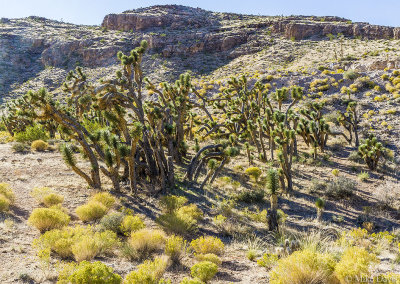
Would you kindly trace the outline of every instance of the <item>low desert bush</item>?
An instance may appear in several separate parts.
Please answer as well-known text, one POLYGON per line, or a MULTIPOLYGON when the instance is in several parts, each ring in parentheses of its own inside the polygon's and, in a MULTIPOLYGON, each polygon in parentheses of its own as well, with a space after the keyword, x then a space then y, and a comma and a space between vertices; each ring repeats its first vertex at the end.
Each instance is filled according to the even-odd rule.
POLYGON ((104 205, 107 209, 111 209, 114 205, 116 203, 116 199, 110 193, 106 192, 100 192, 91 197, 89 202, 92 201, 98 202, 104 205))
POLYGON ((197 221, 190 216, 185 214, 180 214, 173 212, 175 213, 166 213, 159 216, 156 220, 157 224, 163 228, 166 232, 173 233, 181 235, 186 235, 190 234, 195 233, 198 229, 197 221))
POLYGON ((336 176, 336 178, 339 174, 341 172, 337 169, 333 169, 332 171, 332 175, 336 176))
POLYGON ((209 261, 204 261, 197 263, 191 267, 191 276, 197 278, 206 283, 210 281, 215 275, 218 271, 218 267, 216 264, 209 261))
POLYGON ((99 261, 91 263, 86 261, 83 261, 78 264, 73 263, 67 264, 64 268, 60 273, 58 279, 58 284, 65 284, 70 283, 74 284, 83 283, 88 283, 99 284, 103 283, 112 284, 122 284, 122 278, 118 274, 114 273, 112 268, 107 266, 103 263, 99 261))
POLYGON ((371 276, 370 267, 372 264, 378 262, 377 257, 373 254, 368 252, 365 248, 357 247, 348 247, 344 252, 339 262, 336 266, 335 270, 335 274, 336 274, 341 283, 358 283, 356 279, 367 279, 371 276))
POLYGON ((261 176, 262 172, 260 168, 256 167, 250 167, 245 170, 245 174, 251 177, 253 177, 256 182, 257 182, 259 177, 261 176))
POLYGON ((64 259, 73 257, 72 246, 76 243, 83 237, 91 234, 91 227, 85 227, 77 226, 75 227, 68 227, 61 229, 56 229, 46 232, 33 242, 33 247, 38 250, 49 249, 64 259))
POLYGON ((202 210, 198 208, 196 204, 188 204, 190 205, 183 206, 180 208, 176 210, 178 216, 179 215, 184 215, 189 216, 194 219, 198 221, 202 219, 203 218, 203 214, 202 210))
POLYGON ((165 250, 165 254, 170 257, 171 261, 175 264, 179 263, 185 254, 187 249, 187 245, 186 240, 179 236, 171 235, 166 241, 165 250))
POLYGON ((33 141, 31 145, 31 149, 35 151, 43 151, 47 150, 48 146, 48 143, 47 143, 42 140, 36 140, 34 141, 33 141))
POLYGON ((95 232, 91 226, 85 227, 77 226, 75 227, 69 227, 61 229, 57 229, 46 232, 37 239, 34 240, 33 245, 37 251, 48 249, 60 256, 61 258, 65 259, 74 257, 76 261, 90 260, 99 255, 106 254, 110 254, 119 244, 117 236, 114 232, 110 231, 99 232, 95 232))
POLYGON ((353 180, 343 177, 339 177, 334 179, 334 180, 327 184, 326 195, 332 198, 337 199, 348 198, 352 196, 356 190, 356 184, 353 180))
POLYGON ((86 235, 81 237, 78 241, 71 246, 71 251, 74 256, 75 260, 79 262, 85 260, 91 260, 95 257, 99 255, 104 254, 111 253, 114 248, 118 245, 118 239, 116 233, 111 231, 106 231, 102 232, 96 232, 93 234, 86 235))
POLYGON ((210 253, 206 254, 196 254, 195 256, 196 260, 200 262, 203 261, 209 261, 216 264, 217 266, 221 265, 222 261, 217 255, 210 253))
POLYGON ((359 163, 363 163, 363 160, 358 153, 358 151, 353 151, 351 152, 350 153, 348 159, 351 161, 359 163))
POLYGON ((224 245, 222 241, 219 238, 210 236, 205 236, 207 237, 201 237, 191 241, 191 246, 197 254, 207 254, 211 253, 219 256, 223 254, 224 250, 224 245))
POLYGON ((19 132, 14 135, 14 139, 18 142, 31 142, 36 140, 40 140, 47 141, 48 137, 46 132, 40 125, 36 124, 32 126, 28 126, 23 132, 19 132))
POLYGON ((188 199, 186 197, 182 196, 168 195, 169 196, 164 196, 160 198, 159 204, 163 211, 167 213, 172 213, 183 206, 188 202, 188 199))
POLYGON ((249 249, 246 254, 247 259, 251 261, 254 261, 256 259, 257 255, 257 254, 256 250, 252 249, 249 249))
POLYGON ((353 70, 347 70, 349 71, 345 71, 343 74, 343 79, 352 80, 354 80, 359 77, 359 74, 357 73, 353 70))
POLYGON ((124 217, 123 213, 119 212, 112 212, 102 217, 99 223, 99 229, 102 230, 108 230, 112 231, 116 233, 121 233, 122 231, 121 229, 121 225, 124 219, 124 217))
POLYGON ((36 187, 31 191, 30 195, 40 204, 43 204, 43 201, 44 197, 52 193, 55 193, 55 191, 48 187, 36 187))
POLYGON ((64 197, 60 195, 55 193, 55 191, 47 187, 43 187, 39 188, 34 188, 31 193, 31 195, 39 204, 43 204, 47 207, 50 207, 58 204, 62 204, 64 200, 64 197))
POLYGON ((136 271, 130 272, 126 277, 123 284, 158 284, 166 270, 167 266, 167 260, 162 257, 156 257, 153 261, 147 260, 142 264, 138 266, 136 271))
POLYGON ((120 228, 121 232, 125 234, 126 235, 130 235, 131 232, 134 232, 139 230, 145 228, 145 225, 141 218, 137 216, 128 215, 126 216, 125 216, 121 224, 120 228))
POLYGON ((11 203, 10 200, 5 197, 6 196, 0 195, 0 212, 4 212, 9 210, 9 207, 11 203))
POLYGON ((72 245, 71 249, 75 259, 78 262, 85 260, 89 261, 93 259, 98 253, 99 248, 97 243, 95 239, 94 239, 90 236, 83 236, 79 241, 72 245))
POLYGON ((8 211, 9 210, 9 206, 13 204, 15 200, 15 196, 12 189, 9 184, 4 183, 0 183, 0 212, 8 211))
POLYGON ((315 179, 311 179, 311 182, 308 187, 307 190, 309 193, 319 193, 324 192, 327 186, 326 182, 322 180, 317 179, 313 178, 315 179))
POLYGON ((361 172, 361 173, 357 175, 358 179, 363 182, 367 181, 369 178, 370 177, 368 172, 361 172))
POLYGON ((164 248, 165 244, 166 237, 164 232, 160 230, 142 229, 132 233, 128 240, 128 245, 131 250, 131 254, 130 257, 136 259, 146 259, 156 252, 160 251, 164 248))
POLYGON ((400 188, 400 184, 387 181, 386 182, 378 186, 374 189, 373 196, 377 200, 377 204, 380 208, 384 209, 393 208, 399 208, 398 193, 400 188))
POLYGON ((11 136, 9 132, 5 131, 2 131, 0 128, 0 144, 3 144, 13 141, 13 137, 11 136))
POLYGON ((29 145, 26 144, 21 142, 17 142, 12 145, 12 151, 16 153, 21 153, 29 151, 30 149, 29 145))
POLYGON ((270 273, 270 282, 271 284, 318 283, 337 283, 334 274, 335 263, 334 259, 330 254, 320 253, 310 249, 305 249, 307 250, 296 251, 288 257, 277 260, 276 266, 270 273))
POLYGON ((85 222, 97 220, 101 218, 107 213, 108 209, 108 208, 101 203, 96 201, 89 201, 88 203, 80 206, 76 208, 76 214, 78 215, 79 219, 85 222))
POLYGON ((41 232, 54 229, 58 229, 64 227, 68 225, 70 221, 70 216, 61 210, 57 208, 35 208, 32 212, 28 220, 28 223, 37 228, 41 232))
POLYGON ((12 203, 15 201, 15 196, 13 191, 10 185, 6 183, 0 183, 0 195, 4 196, 6 198, 12 203))
POLYGON ((191 278, 185 277, 185 279, 184 277, 180 283, 181 284, 204 284, 204 282, 197 278, 191 278))
POLYGON ((264 198, 265 194, 265 191, 261 189, 253 188, 251 189, 246 189, 242 190, 238 193, 233 196, 234 200, 237 202, 242 202, 250 204, 255 203, 262 202, 264 198))
POLYGON ((264 253, 261 258, 257 260, 257 263, 259 266, 267 268, 268 270, 272 268, 277 262, 279 258, 278 259, 278 255, 269 253, 264 253))
POLYGON ((64 200, 64 197, 61 195, 54 193, 53 193, 46 195, 43 199, 43 204, 47 207, 51 207, 55 205, 62 204, 64 200))

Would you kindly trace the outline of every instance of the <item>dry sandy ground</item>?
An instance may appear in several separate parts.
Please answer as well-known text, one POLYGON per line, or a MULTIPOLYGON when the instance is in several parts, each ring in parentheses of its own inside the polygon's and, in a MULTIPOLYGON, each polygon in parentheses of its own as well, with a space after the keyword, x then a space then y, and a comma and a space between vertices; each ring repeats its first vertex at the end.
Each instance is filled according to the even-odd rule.
MULTIPOLYGON (((24 283, 21 278, 30 278, 27 283, 51 283, 56 282, 56 269, 44 273, 40 263, 37 259, 31 246, 32 241, 40 235, 38 231, 27 224, 30 212, 35 208, 39 206, 29 194, 34 187, 42 187, 46 186, 52 188, 65 197, 64 207, 68 208, 69 212, 73 214, 75 208, 84 202, 91 193, 86 184, 66 166, 58 152, 15 154, 11 152, 11 144, 0 144, 0 182, 11 184, 16 196, 16 202, 10 213, 0 215, 0 283, 24 283), (4 225, 9 222, 3 223, 4 219, 13 220, 13 225, 4 225)), ((229 246, 223 259, 223 263, 213 283, 266 283, 267 271, 245 257, 246 251, 240 250, 240 246, 229 246)), ((120 257, 98 259, 115 268, 116 272, 124 276, 135 268, 138 263, 128 261, 120 257)), ((190 259, 187 267, 173 268, 164 275, 175 283, 179 283, 182 278, 190 275, 190 259)), ((72 225, 79 222, 72 215, 72 225)), ((146 220, 146 225, 153 226, 154 222, 146 220)))
MULTIPOLYGON (((50 187, 65 197, 64 205, 72 215, 71 225, 80 223, 74 215, 75 208, 86 201, 91 192, 85 183, 66 166, 58 152, 16 154, 11 151, 11 144, 0 144, 0 182, 11 184, 16 196, 16 202, 9 213, 0 215, 0 283, 22 283, 22 279, 29 279, 30 283, 55 283, 57 273, 54 268, 44 272, 31 247, 33 239, 39 237, 39 232, 26 223, 31 211, 39 206, 29 194, 34 187, 50 187), (11 226, 9 221, 4 223, 5 219, 13 221, 11 226)), ((379 230, 394 230, 400 228, 399 215, 395 210, 378 210, 375 192, 379 187, 396 194, 398 202, 400 195, 400 185, 394 176, 385 176, 385 180, 380 180, 378 175, 372 175, 368 182, 357 181, 357 174, 366 168, 362 165, 355 165, 346 159, 346 151, 341 151, 330 159, 330 163, 322 166, 294 164, 296 194, 291 197, 282 196, 279 201, 280 206, 288 215, 287 228, 303 231, 307 229, 340 230, 357 227, 357 219, 363 212, 366 205, 372 208, 372 217, 379 230), (357 191, 353 200, 337 202, 328 201, 323 224, 315 222, 315 196, 306 192, 306 188, 312 178, 316 178, 328 181, 334 178, 330 172, 335 168, 340 169, 340 174, 357 182, 357 191), (332 221, 332 215, 344 217, 343 223, 337 224, 332 221), (349 170, 356 166, 356 171, 349 170)), ((237 242, 227 240, 227 247, 220 270, 212 283, 268 283, 268 272, 246 258, 248 246, 257 245, 246 240, 237 242)), ((154 217, 159 213, 155 197, 147 197, 141 200, 135 200, 123 195, 124 205, 132 208, 144 218, 147 226, 155 226, 154 217)), ((136 263, 117 256, 98 259, 113 267, 115 271, 123 276, 135 269, 136 263)), ((165 277, 177 284, 184 277, 190 275, 190 267, 193 263, 193 258, 186 258, 182 267, 168 269, 165 277)), ((199 194, 189 199, 197 203, 205 212, 214 214, 210 200, 199 194)), ((400 271, 399 267, 390 264, 393 255, 382 256, 382 264, 377 268, 381 271, 400 271)), ((216 229, 212 225, 211 216, 207 216, 201 227, 200 234, 216 234, 216 229)), ((223 174, 231 175, 235 179, 237 174, 229 167, 223 174)), ((227 189, 216 186, 211 190, 221 194, 227 189)), ((247 165, 245 157, 241 157, 234 163, 247 165)), ((257 225, 249 223, 250 228, 262 233, 265 228, 258 230, 257 225)), ((256 162, 258 166, 266 169, 267 165, 256 162)), ((191 187, 188 192, 191 194, 196 190, 191 187)), ((268 204, 259 206, 266 208, 268 204)), ((57 261, 53 257, 53 264, 57 261)))

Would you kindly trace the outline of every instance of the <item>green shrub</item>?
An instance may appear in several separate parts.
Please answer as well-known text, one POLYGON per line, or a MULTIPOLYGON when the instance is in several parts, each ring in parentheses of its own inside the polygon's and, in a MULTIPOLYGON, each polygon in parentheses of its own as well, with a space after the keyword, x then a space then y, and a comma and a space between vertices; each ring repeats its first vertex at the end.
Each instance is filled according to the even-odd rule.
POLYGON ((82 237, 93 234, 91 227, 85 227, 78 226, 74 227, 68 227, 61 229, 56 229, 46 232, 37 239, 33 240, 33 247, 37 250, 41 250, 49 248, 53 252, 65 259, 73 257, 72 246, 79 241, 82 237))
POLYGON ((64 200, 64 197, 61 195, 54 193, 53 193, 46 195, 43 199, 43 204, 47 207, 51 207, 55 205, 62 204, 64 200))
POLYGON ((361 173, 357 175, 359 176, 357 176, 359 180, 363 182, 368 180, 369 178, 370 177, 368 172, 361 172, 361 173))
POLYGON ((378 262, 377 258, 374 254, 370 253, 365 249, 360 247, 348 247, 344 252, 339 263, 336 265, 335 272, 341 283, 349 283, 347 280, 350 279, 354 279, 350 283, 356 283, 356 277, 363 279, 368 279, 371 275, 370 268, 371 264, 378 262))
POLYGON ((6 183, 0 183, 0 194, 9 200, 11 204, 14 203, 15 199, 15 196, 13 191, 10 185, 6 183))
POLYGON ((327 184, 326 195, 333 198, 337 199, 348 198, 352 196, 356 190, 356 184, 353 180, 343 177, 339 177, 327 184))
POLYGON ((198 229, 197 221, 188 215, 175 213, 167 213, 159 216, 156 220, 157 224, 163 228, 166 232, 173 233, 181 235, 186 235, 190 234, 195 233, 198 229))
POLYGON ((320 253, 310 249, 297 251, 285 258, 279 259, 276 264, 276 266, 270 273, 270 284, 282 284, 305 283, 337 283, 337 279, 334 275, 335 262, 333 257, 329 254, 320 253))
POLYGON ((348 159, 351 161, 359 163, 362 163, 363 161, 363 159, 359 156, 358 151, 354 151, 350 152, 348 159))
POLYGON ((97 232, 93 234, 84 235, 75 243, 71 246, 71 250, 74 256, 75 260, 79 262, 85 260, 90 260, 97 256, 101 254, 110 253, 118 244, 118 239, 116 233, 111 231, 105 231, 103 232, 97 232))
POLYGON ((91 263, 86 261, 83 261, 78 264, 70 264, 65 267, 60 273, 58 279, 58 284, 65 284, 69 283, 74 284, 81 284, 85 283, 89 284, 118 284, 122 283, 122 278, 117 274, 113 273, 113 269, 107 266, 103 263, 99 261, 91 263))
POLYGON ((327 186, 326 182, 322 180, 320 180, 313 178, 307 189, 309 193, 319 193, 325 190, 327 186))
POLYGON ((96 194, 90 198, 90 201, 93 201, 98 202, 104 205, 107 209, 111 209, 114 205, 116 203, 116 199, 110 193, 106 192, 101 192, 96 194))
POLYGON ((13 141, 13 137, 11 135, 8 131, 4 131, 5 129, 3 130, 1 126, 1 122, 0 125, 0 144, 3 144, 8 143, 13 141))
POLYGON ((56 192, 48 187, 36 187, 31 191, 30 195, 40 204, 43 204, 43 198, 49 194, 54 193, 56 192))
POLYGON ((30 150, 30 149, 29 145, 25 144, 26 143, 17 142, 12 145, 12 151, 18 153, 26 152, 30 150))
POLYGON ((276 254, 266 253, 261 257, 261 258, 257 260, 257 264, 260 266, 264 267, 268 269, 271 269, 277 262, 279 258, 278 257, 276 254))
POLYGON ((98 244, 95 239, 94 239, 90 236, 82 236, 82 237, 79 241, 72 245, 71 249, 73 254, 76 261, 79 262, 86 260, 89 261, 91 260, 98 254, 99 248, 98 244))
POLYGON ((34 141, 33 141, 31 145, 31 149, 35 151, 43 151, 47 150, 48 146, 48 143, 47 143, 42 140, 36 140, 34 141))
POLYGON ((355 80, 358 76, 359 78, 359 74, 357 73, 353 70, 347 70, 349 71, 345 71, 343 74, 343 79, 350 80, 355 80))
POLYGON ((145 224, 143 222, 140 217, 128 215, 129 216, 125 216, 121 224, 120 230, 126 235, 128 235, 132 232, 134 232, 139 230, 145 228, 145 224))
POLYGON ((32 126, 28 126, 23 132, 19 132, 14 135, 14 139, 18 142, 31 142, 36 140, 40 140, 47 141, 48 137, 46 132, 40 125, 36 124, 32 126))
POLYGON ((189 205, 183 206, 178 209, 177 211, 177 215, 184 215, 189 216, 194 219, 199 221, 200 220, 203 218, 203 214, 202 210, 198 208, 196 204, 191 204, 189 205))
POLYGON ((217 255, 221 255, 224 251, 224 245, 222 241, 219 238, 210 236, 205 236, 207 237, 201 237, 197 239, 193 240, 192 239, 191 246, 197 254, 207 254, 211 253, 217 255))
POLYGON ((9 210, 9 206, 13 204, 15 200, 15 196, 9 184, 4 183, 0 183, 0 212, 8 211, 9 210))
POLYGON ((179 263, 182 258, 186 252, 187 246, 186 240, 183 240, 183 238, 179 236, 172 235, 167 239, 165 247, 165 254, 168 255, 173 263, 179 263))
POLYGON ((124 219, 124 215, 122 213, 118 212, 112 212, 102 217, 100 221, 99 226, 101 230, 108 230, 118 233, 122 232, 121 227, 122 229, 121 225, 124 219))
POLYGON ((130 237, 128 240, 128 244, 130 248, 132 253, 131 257, 137 259, 146 259, 152 255, 152 254, 162 250, 165 245, 165 241, 166 237, 164 232, 160 230, 141 229, 140 231, 132 232, 130 237))
POLYGON ((88 203, 80 206, 76 208, 76 213, 78 216, 80 220, 84 221, 84 222, 97 220, 101 218, 107 213, 108 209, 108 208, 101 203, 96 201, 89 201, 88 203))
POLYGON ((199 262, 205 261, 209 261, 213 263, 214 263, 219 266, 222 262, 220 258, 216 255, 212 253, 207 253, 209 254, 196 254, 195 257, 199 262))
POLYGON ((37 228, 41 232, 54 229, 58 229, 64 227, 68 225, 70 221, 70 216, 59 209, 53 208, 35 208, 32 212, 28 220, 28 223, 37 228))
POLYGON ((250 261, 254 261, 256 259, 257 255, 256 251, 252 249, 249 249, 246 254, 246 256, 250 261))
POLYGON ((167 213, 172 213, 176 210, 180 208, 185 205, 188 201, 189 200, 185 197, 183 196, 167 195, 169 196, 164 196, 160 198, 159 204, 163 211, 167 213))
POLYGON ((156 257, 153 261, 147 260, 142 264, 138 266, 137 270, 129 273, 124 280, 124 284, 158 284, 165 271, 167 267, 167 259, 160 257, 156 257))
POLYGON ((207 282, 211 280, 215 275, 218 271, 218 267, 216 264, 209 261, 203 261, 196 264, 191 267, 191 276, 199 279, 204 282, 207 282))
POLYGON ((47 207, 51 207, 55 205, 62 204, 64 200, 64 197, 58 194, 53 190, 47 187, 43 187, 39 188, 34 188, 30 194, 39 204, 43 204, 47 207))
POLYGON ((181 284, 204 284, 204 282, 197 278, 192 279, 192 278, 185 277, 185 279, 184 277, 180 283, 181 284))
POLYGON ((256 182, 257 182, 259 177, 261 176, 262 172, 260 168, 256 167, 250 167, 245 170, 245 174, 246 174, 251 177, 253 177, 256 182))
POLYGON ((85 227, 77 226, 75 227, 68 227, 61 229, 56 229, 46 232, 33 242, 33 247, 38 251, 42 251, 46 249, 49 249, 64 259, 74 257, 77 261, 90 260, 99 255, 109 254, 120 244, 116 234, 111 231, 95 232, 91 226, 85 227))
POLYGON ((6 196, 0 195, 0 212, 4 212, 9 210, 9 207, 11 203, 10 200, 5 197, 6 196))
POLYGON ((251 189, 246 189, 241 191, 234 196, 234 200, 238 202, 240 202, 249 203, 247 204, 262 202, 265 196, 265 191, 261 189, 253 188, 251 189))

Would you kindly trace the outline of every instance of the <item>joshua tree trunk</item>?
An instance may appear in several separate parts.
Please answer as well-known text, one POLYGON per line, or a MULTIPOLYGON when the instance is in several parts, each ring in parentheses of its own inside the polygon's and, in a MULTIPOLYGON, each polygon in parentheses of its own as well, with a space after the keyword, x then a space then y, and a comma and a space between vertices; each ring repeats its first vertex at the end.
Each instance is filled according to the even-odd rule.
POLYGON ((270 205, 271 207, 268 213, 268 228, 270 231, 279 229, 278 228, 278 224, 277 205, 277 198, 276 194, 271 194, 270 201, 271 204, 270 205))
POLYGON ((318 222, 322 222, 323 213, 323 209, 321 209, 317 208, 317 220, 318 222))

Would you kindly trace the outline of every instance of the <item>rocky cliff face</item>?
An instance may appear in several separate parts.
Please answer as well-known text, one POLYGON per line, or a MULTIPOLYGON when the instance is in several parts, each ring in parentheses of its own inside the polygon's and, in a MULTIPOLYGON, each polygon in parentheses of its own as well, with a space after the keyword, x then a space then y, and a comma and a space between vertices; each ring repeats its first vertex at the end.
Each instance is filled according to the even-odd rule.
MULTIPOLYGON (((43 85, 54 89, 59 85, 68 70, 78 65, 86 67, 94 79, 108 75, 105 67, 117 67, 116 53, 120 50, 127 52, 144 39, 148 40, 150 49, 146 66, 148 73, 161 80, 170 79, 181 72, 188 70, 198 74, 215 70, 240 57, 255 54, 271 48, 277 50, 272 56, 290 44, 285 39, 318 41, 327 39, 326 35, 342 33, 347 37, 356 37, 372 39, 399 39, 400 29, 396 28, 370 25, 365 23, 352 23, 348 20, 336 17, 278 17, 256 16, 209 12, 201 9, 172 5, 151 7, 107 15, 100 26, 81 26, 35 17, 20 19, 0 19, 0 99, 11 92, 22 93, 28 88, 36 88, 43 85)), ((298 55, 292 53, 279 59, 290 62, 298 55)))
POLYGON ((348 37, 359 37, 367 39, 400 39, 400 28, 372 25, 365 23, 353 23, 349 20, 338 17, 271 17, 261 16, 255 17, 240 15, 214 13, 197 8, 196 9, 180 6, 154 6, 149 8, 129 11, 119 14, 111 14, 106 16, 103 21, 102 27, 113 30, 130 31, 142 31, 154 28, 161 28, 182 29, 193 28, 197 29, 202 28, 217 30, 224 25, 224 21, 236 18, 243 20, 244 23, 253 18, 257 18, 259 22, 258 28, 270 28, 273 32, 282 34, 288 39, 292 38, 299 40, 314 37, 325 37, 329 34, 342 34, 348 37))

